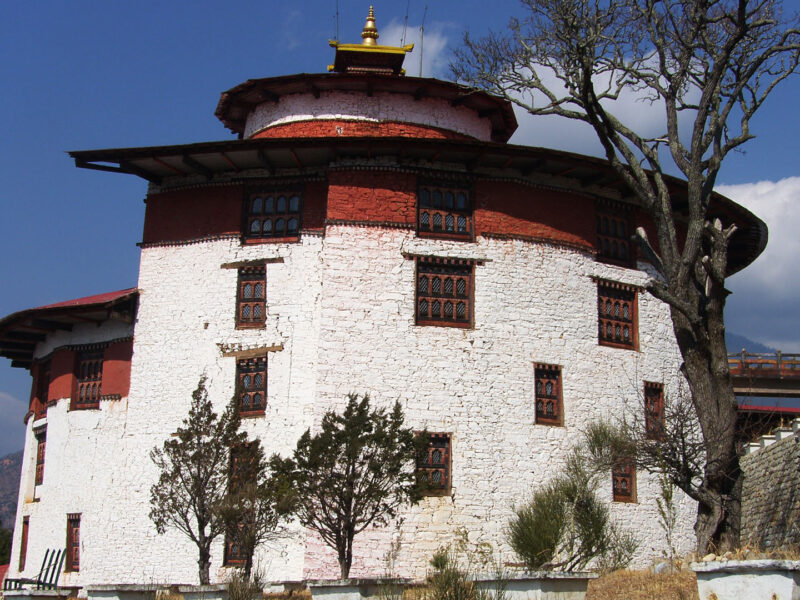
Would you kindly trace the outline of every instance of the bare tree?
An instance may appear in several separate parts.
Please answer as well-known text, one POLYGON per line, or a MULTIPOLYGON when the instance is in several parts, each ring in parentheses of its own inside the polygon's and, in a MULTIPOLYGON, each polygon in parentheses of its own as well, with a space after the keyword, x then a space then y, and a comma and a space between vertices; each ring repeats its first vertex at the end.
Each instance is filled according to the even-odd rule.
POLYGON ((712 545, 722 550, 738 543, 741 512, 741 475, 735 441, 736 404, 728 369, 723 314, 727 291, 723 285, 728 271, 728 244, 737 227, 709 216, 712 191, 724 158, 753 137, 750 121, 776 85, 798 70, 800 55, 800 29, 797 16, 784 18, 779 0, 522 0, 527 17, 511 20, 509 33, 475 40, 467 35, 451 68, 458 79, 503 96, 534 115, 557 115, 591 124, 610 163, 653 221, 658 243, 652 243, 640 227, 635 234, 643 253, 659 273, 646 284, 649 293, 668 304, 705 450, 702 480, 693 489, 693 497, 698 500, 697 545, 702 552, 712 545), (664 110, 664 130, 649 137, 625 122, 627 115, 616 111, 616 101, 629 92, 638 95, 664 110), (686 222, 676 223, 674 191, 664 171, 673 165, 685 176, 686 207, 681 213, 686 222))

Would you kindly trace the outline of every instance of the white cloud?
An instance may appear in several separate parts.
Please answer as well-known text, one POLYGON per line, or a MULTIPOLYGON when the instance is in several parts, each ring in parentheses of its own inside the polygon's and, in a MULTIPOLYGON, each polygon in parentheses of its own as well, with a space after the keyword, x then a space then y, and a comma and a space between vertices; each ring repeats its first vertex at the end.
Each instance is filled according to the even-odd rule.
MULTIPOLYGON (((422 76, 449 79, 449 64, 446 50, 449 39, 444 30, 452 28, 446 24, 434 22, 425 27, 424 38, 424 45, 421 41, 419 25, 409 24, 406 29, 405 44, 414 43, 414 50, 407 55, 403 65, 408 76, 420 76, 420 53, 422 53, 422 76)), ((383 45, 391 45, 400 46, 404 28, 403 24, 393 20, 387 25, 379 28, 380 37, 379 43, 383 45)))
POLYGON ((769 239, 766 249, 754 263, 728 281, 728 286, 734 293, 729 301, 728 329, 788 352, 800 352, 800 279, 797 265, 800 250, 800 177, 791 177, 776 181, 763 181, 747 184, 717 186, 716 190, 749 209, 767 223, 769 230, 769 239))

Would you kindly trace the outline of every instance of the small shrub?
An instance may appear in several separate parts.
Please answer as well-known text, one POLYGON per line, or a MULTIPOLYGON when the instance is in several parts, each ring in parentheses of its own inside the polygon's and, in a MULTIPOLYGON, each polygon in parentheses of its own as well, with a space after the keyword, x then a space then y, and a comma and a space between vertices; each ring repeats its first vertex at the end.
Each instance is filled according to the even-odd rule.
POLYGON ((440 549, 432 556, 430 563, 433 570, 426 580, 426 588, 421 600, 505 600, 507 581, 500 562, 495 559, 493 548, 487 543, 478 544, 471 547, 467 539, 466 531, 462 529, 458 531, 456 544, 440 549), (493 589, 489 589, 476 585, 475 580, 482 570, 484 574, 490 569, 495 582, 493 589))
POLYGON ((235 569, 230 574, 227 583, 227 587, 229 600, 260 600, 263 596, 263 590, 264 584, 263 579, 260 573, 254 572, 248 577, 243 570, 235 569))

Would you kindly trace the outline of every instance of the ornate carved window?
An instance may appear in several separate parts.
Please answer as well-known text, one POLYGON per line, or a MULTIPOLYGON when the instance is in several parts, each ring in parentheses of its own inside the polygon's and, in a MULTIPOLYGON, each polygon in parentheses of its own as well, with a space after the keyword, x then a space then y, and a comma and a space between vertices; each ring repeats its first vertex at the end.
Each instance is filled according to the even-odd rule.
POLYGON ((664 410, 663 384, 651 382, 644 382, 644 395, 645 425, 647 439, 658 440, 664 439, 664 432, 665 417, 664 410))
MULTIPOLYGON (((252 451, 257 447, 251 443, 231 448, 228 486, 230 493, 235 493, 241 490, 242 486, 256 477, 253 469, 256 465, 258 458, 252 451)), ((225 536, 224 555, 223 560, 225 565, 243 565, 246 561, 245 550, 241 545, 239 536, 234 532, 226 531, 225 536)))
POLYGON ((456 259, 448 259, 429 257, 418 257, 417 261, 416 286, 416 324, 421 325, 434 325, 460 327, 470 327, 472 322, 473 302, 473 279, 474 265, 471 261, 456 259))
POLYGON ((264 356, 237 360, 237 394, 241 414, 245 416, 264 414, 266 404, 267 384, 267 358, 264 356))
POLYGON ((562 399, 561 370, 560 366, 536 363, 535 368, 535 395, 536 399, 535 420, 536 424, 555 425, 561 425, 563 422, 562 399))
POLYGON ((103 356, 105 347, 100 347, 78 352, 77 359, 77 369, 75 393, 72 399, 72 409, 85 409, 98 408, 102 392, 103 356))
POLYGON ((635 465, 631 460, 618 463, 612 470, 613 501, 618 502, 636 502, 636 480, 635 465))
POLYGON ((419 234, 425 236, 443 237, 457 239, 472 240, 473 220, 473 211, 469 191, 465 189, 445 187, 433 185, 423 185, 418 188, 417 205, 417 225, 419 234))
POLYGON ((266 293, 266 272, 265 265, 248 266, 239 268, 238 273, 237 306, 236 324, 238 328, 259 327, 265 323, 266 309, 265 297, 266 293))
POLYGON ((302 197, 300 191, 284 190, 282 191, 252 191, 248 193, 245 200, 244 223, 244 238, 248 241, 266 241, 284 238, 297 238, 301 227, 302 197))
POLYGON ((28 541, 29 527, 29 516, 24 516, 22 523, 22 527, 18 568, 18 572, 22 573, 25 568, 28 541))
POLYGON ((43 428, 35 431, 35 437, 37 444, 36 466, 35 475, 35 485, 41 485, 43 481, 45 462, 46 440, 46 429, 43 428))
POLYGON ((428 433, 428 443, 418 456, 417 467, 418 477, 428 485, 427 493, 431 495, 444 494, 449 492, 451 484, 450 476, 451 468, 451 441, 449 433, 428 433))
POLYGON ((598 340, 601 345, 632 349, 638 349, 637 300, 637 292, 635 287, 599 279, 598 284, 598 340))
POLYGON ((80 526, 81 514, 67 514, 67 529, 66 552, 65 571, 70 572, 75 572, 80 570, 80 526))
POLYGON ((596 206, 596 252, 599 260, 627 267, 635 267, 633 249, 631 238, 633 232, 631 208, 623 205, 602 203, 596 206))

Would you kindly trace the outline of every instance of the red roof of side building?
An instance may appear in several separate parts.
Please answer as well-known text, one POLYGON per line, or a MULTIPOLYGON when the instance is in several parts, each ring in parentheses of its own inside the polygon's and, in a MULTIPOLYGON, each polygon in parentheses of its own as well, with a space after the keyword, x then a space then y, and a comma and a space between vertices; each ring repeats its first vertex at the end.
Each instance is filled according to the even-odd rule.
POLYGON ((37 343, 45 340, 47 334, 60 330, 71 330, 74 325, 87 322, 99 324, 109 320, 119 320, 133 323, 137 306, 138 288, 127 289, 79 298, 19 311, 0 319, 0 356, 11 359, 13 367, 30 368, 37 343))
POLYGON ((0 583, 4 580, 8 570, 9 566, 9 564, 3 564, 5 565, 0 565, 0 583))

